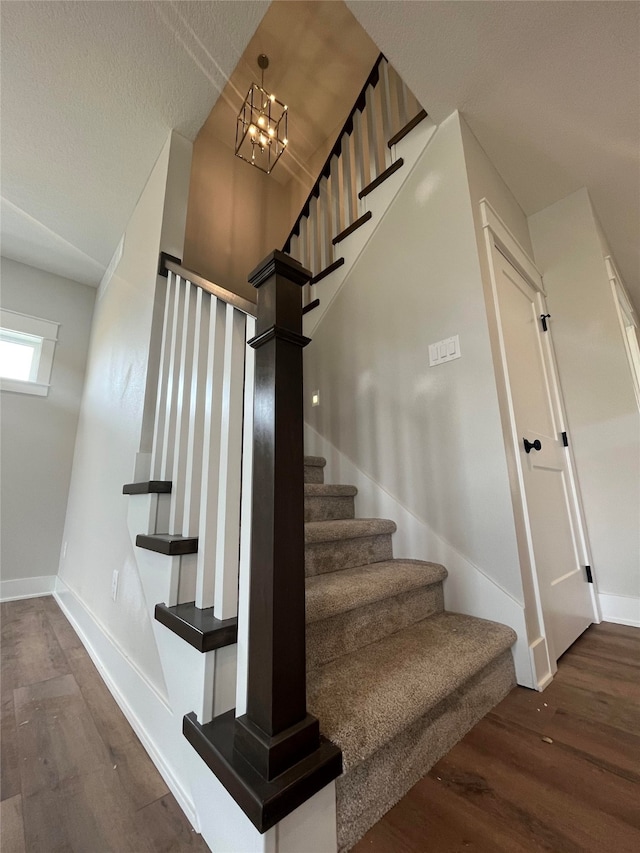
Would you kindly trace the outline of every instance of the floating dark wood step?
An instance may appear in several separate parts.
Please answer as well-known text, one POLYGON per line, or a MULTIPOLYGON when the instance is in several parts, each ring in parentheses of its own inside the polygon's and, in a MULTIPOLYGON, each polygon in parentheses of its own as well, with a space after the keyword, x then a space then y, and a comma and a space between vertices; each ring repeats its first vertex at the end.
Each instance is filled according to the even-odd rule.
POLYGON ((147 535, 139 534, 136 538, 136 545, 142 548, 171 556, 175 556, 196 553, 198 549, 198 537, 187 537, 169 534, 155 534, 147 535))
POLYGON ((428 116, 428 113, 423 109, 410 121, 388 141, 388 147, 391 148, 404 138, 409 133, 428 116))
POLYGON ((172 481, 163 481, 154 480, 127 484, 123 485, 123 494, 131 495, 138 494, 149 494, 153 493, 162 494, 167 494, 172 492, 172 481))
POLYGON ((319 306, 320 302, 318 298, 303 307, 302 312, 303 315, 310 312, 315 308, 319 306))
POLYGON ((200 609, 195 606, 195 602, 189 602, 170 607, 163 604, 157 604, 155 608, 155 619, 202 653, 235 644, 237 640, 237 618, 222 620, 215 618, 213 614, 213 608, 200 609))
POLYGON ((310 284, 314 285, 329 275, 335 270, 341 266, 344 265, 345 261, 344 257, 342 257, 333 262, 323 270, 311 279, 310 284))
POLYGON ((368 211, 357 219, 350 225, 336 236, 332 239, 332 244, 336 245, 364 224, 371 219, 372 215, 371 211, 368 211))
POLYGON ((404 163, 403 158, 399 158, 361 191, 360 191, 358 195, 361 200, 363 198, 374 190, 380 185, 389 177, 394 174, 397 170, 401 168, 404 163))
POLYGON ((200 725, 194 713, 186 715, 183 721, 183 734, 259 831, 263 833, 297 808, 342 773, 342 756, 340 750, 332 743, 321 736, 319 749, 268 783, 234 748, 235 724, 235 711, 231 710, 215 718, 209 723, 200 725))

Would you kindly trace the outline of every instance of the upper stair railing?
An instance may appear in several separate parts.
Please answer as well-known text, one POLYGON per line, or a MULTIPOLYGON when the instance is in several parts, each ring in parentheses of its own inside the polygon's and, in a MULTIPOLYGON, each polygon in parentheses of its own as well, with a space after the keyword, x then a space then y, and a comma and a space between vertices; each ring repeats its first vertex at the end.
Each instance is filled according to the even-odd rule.
POLYGON ((357 99, 284 245, 284 252, 297 259, 312 272, 312 285, 340 265, 335 248, 345 237, 371 217, 366 208, 368 194, 404 164, 396 155, 396 144, 425 117, 426 113, 399 75, 382 54, 378 58, 357 99))

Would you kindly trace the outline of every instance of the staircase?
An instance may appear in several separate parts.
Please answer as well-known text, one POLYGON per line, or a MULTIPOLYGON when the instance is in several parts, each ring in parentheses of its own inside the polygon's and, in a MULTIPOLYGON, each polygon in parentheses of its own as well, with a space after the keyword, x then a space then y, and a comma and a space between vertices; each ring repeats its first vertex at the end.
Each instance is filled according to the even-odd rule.
POLYGON ((336 785, 338 849, 346 852, 408 789, 511 689, 515 682, 511 650, 516 634, 503 625, 444 611, 444 566, 393 557, 393 520, 355 518, 355 487, 324 484, 324 458, 303 457, 302 350, 402 183, 437 130, 383 56, 378 59, 283 249, 269 254, 249 276, 258 302, 246 300, 182 267, 178 259, 160 253, 158 301, 165 301, 153 334, 158 388, 142 433, 148 437, 136 461, 135 482, 123 487, 130 500, 128 523, 163 669, 174 727, 164 748, 189 784, 181 796, 211 848, 229 853, 300 853, 302 836, 311 849, 333 848, 333 781, 336 785))
POLYGON ((324 485, 324 458, 305 457, 305 545, 307 644, 307 696, 309 711, 320 719, 322 733, 342 749, 344 773, 337 781, 338 851, 347 851, 387 811, 516 684, 511 649, 516 633, 504 625, 444 611, 442 586, 447 574, 441 565, 415 560, 393 559, 391 537, 396 528, 392 520, 355 518, 355 488, 347 485, 324 485))

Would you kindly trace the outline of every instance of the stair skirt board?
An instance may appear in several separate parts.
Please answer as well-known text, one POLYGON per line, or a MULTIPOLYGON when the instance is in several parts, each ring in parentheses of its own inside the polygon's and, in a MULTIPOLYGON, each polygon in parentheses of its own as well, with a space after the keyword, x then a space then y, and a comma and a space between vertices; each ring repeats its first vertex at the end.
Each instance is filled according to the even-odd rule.
POLYGON ((515 673, 511 651, 507 650, 459 688, 363 762, 346 770, 337 781, 338 843, 339 853, 345 853, 390 809, 394 806, 429 769, 459 742, 467 732, 507 695, 515 685, 515 673))

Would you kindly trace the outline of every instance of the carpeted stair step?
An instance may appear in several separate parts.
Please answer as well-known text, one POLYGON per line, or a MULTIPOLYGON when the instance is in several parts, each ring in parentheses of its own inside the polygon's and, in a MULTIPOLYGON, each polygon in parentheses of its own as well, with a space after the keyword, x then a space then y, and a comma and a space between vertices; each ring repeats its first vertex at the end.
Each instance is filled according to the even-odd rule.
POLYGON ((517 636, 509 627, 468 616, 442 612, 309 672, 308 687, 308 710, 320 719, 323 734, 343 749, 344 773, 337 782, 338 844, 340 851, 347 850, 431 768, 467 731, 506 695, 516 681, 510 647, 517 636))
POLYGON ((307 663, 310 668, 323 664, 370 644, 443 610, 443 581, 447 575, 445 568, 437 564, 415 560, 389 560, 307 578, 306 587, 307 648, 307 663))
POLYGON ((326 461, 323 457, 308 456, 304 456, 304 480, 305 484, 324 484, 324 468, 326 465, 326 461))
POLYGON ((305 499, 305 522, 347 519, 351 519, 355 516, 354 499, 358 491, 355 487, 347 485, 330 485, 309 483, 305 485, 304 491, 305 499))
POLYGON ((325 521, 309 522, 305 524, 305 568, 307 577, 371 563, 392 559, 392 547, 391 536, 397 528, 394 521, 383 519, 349 519, 325 521))

